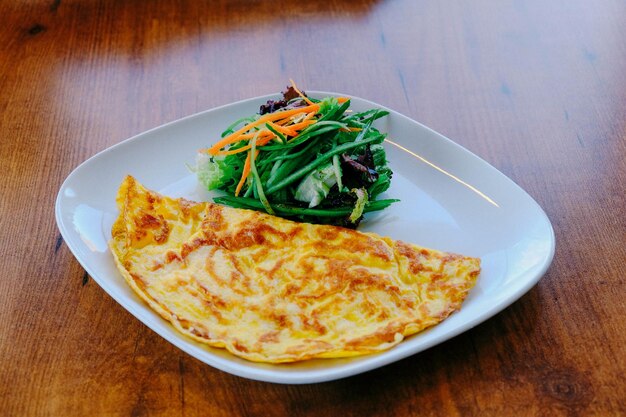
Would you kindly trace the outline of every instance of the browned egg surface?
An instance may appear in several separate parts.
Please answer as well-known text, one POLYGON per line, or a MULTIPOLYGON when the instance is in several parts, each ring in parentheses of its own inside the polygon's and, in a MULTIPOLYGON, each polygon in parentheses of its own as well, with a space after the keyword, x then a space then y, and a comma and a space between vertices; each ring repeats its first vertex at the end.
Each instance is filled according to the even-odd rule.
POLYGON ((129 175, 120 186, 117 199, 120 214, 113 227, 110 245, 119 270, 133 290, 157 312, 183 334, 214 347, 223 347, 239 357, 260 362, 289 362, 315 358, 332 358, 359 355, 383 351, 399 343, 406 337, 438 323, 458 309, 475 283, 480 271, 480 259, 425 248, 384 237, 333 226, 297 223, 258 212, 167 197, 146 189, 129 175))

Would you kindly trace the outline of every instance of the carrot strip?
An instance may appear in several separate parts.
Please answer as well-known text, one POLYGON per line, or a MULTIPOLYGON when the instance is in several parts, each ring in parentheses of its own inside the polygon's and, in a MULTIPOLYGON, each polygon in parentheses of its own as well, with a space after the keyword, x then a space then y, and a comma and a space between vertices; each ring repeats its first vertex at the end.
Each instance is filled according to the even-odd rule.
POLYGON ((293 136, 297 135, 297 132, 289 126, 290 127, 281 126, 271 122, 268 122, 269 125, 277 131, 284 134, 291 136, 293 136))
POLYGON ((219 141, 207 150, 208 153, 214 155, 222 149, 223 147, 241 140, 239 137, 253 128, 266 123, 270 121, 274 121, 285 118, 301 112, 319 111, 319 104, 313 104, 311 105, 290 110, 278 111, 273 113, 269 113, 246 125, 219 141))
POLYGON ((262 130, 260 133, 258 132, 253 132, 240 135, 239 138, 240 140, 249 139, 250 139, 256 135, 257 133, 259 133, 259 136, 260 137, 270 136, 274 134, 268 130, 262 130))
MULTIPOLYGON (((245 182, 251 171, 251 162, 252 152, 249 152, 245 161, 243 169, 242 176, 236 188, 235 192, 235 196, 238 196, 245 182)), ((255 153, 254 157, 256 160, 256 156, 257 156, 259 151, 257 150, 255 153)))
POLYGON ((311 112, 317 112, 319 109, 319 104, 315 103, 311 105, 302 107, 298 107, 293 109, 287 110, 280 110, 276 112, 267 114, 266 116, 272 116, 268 118, 271 122, 277 120, 299 113, 304 112, 308 113, 311 112))
POLYGON ((277 121, 275 123, 279 125, 285 125, 297 119, 297 118, 300 114, 304 114, 304 112, 300 113, 299 113, 293 116, 288 117, 277 121))
MULTIPOLYGON (((219 151, 213 155, 216 156, 226 156, 241 153, 247 151, 251 149, 251 145, 250 144, 234 150, 219 151)), ((257 146, 261 146, 265 145, 272 140, 276 138, 276 135, 270 132, 270 135, 265 135, 257 141, 257 146)))
POLYGON ((276 136, 277 135, 273 134, 257 140, 257 145, 261 146, 266 144, 270 141, 276 138, 276 136))
POLYGON ((225 156, 232 155, 244 152, 249 150, 252 147, 249 145, 247 145, 240 148, 233 150, 220 151, 214 154, 214 156, 225 156))
MULTIPOLYGON (((281 125, 285 125, 286 123, 293 122, 297 119, 297 115, 296 115, 278 121, 274 123, 281 125)), ((315 111, 311 111, 313 112, 306 113, 305 117, 302 118, 298 123, 308 120, 309 120, 317 114, 315 111)), ((287 126, 291 128, 291 125, 287 126)))
POLYGON ((303 120, 303 121, 288 126, 288 128, 295 130, 300 130, 306 127, 315 123, 315 121, 311 120, 303 120))
MULTIPOLYGON (((199 152, 209 153, 213 156, 224 155, 230 155, 242 152, 251 148, 247 144, 246 146, 233 150, 219 150, 215 152, 211 152, 210 148, 201 149, 199 152)), ((260 138, 264 139, 265 138, 269 139, 265 143, 269 142, 275 135, 268 130, 263 130, 259 132, 243 134, 239 136, 238 141, 250 139, 258 133, 260 138)), ((259 143, 263 143, 261 140, 259 143)))
POLYGON ((238 196, 244 184, 246 179, 250 172, 251 157, 251 153, 249 152, 246 158, 243 169, 242 175, 238 184, 235 191, 235 196, 238 196))
POLYGON ((293 88, 300 96, 305 101, 310 105, 314 104, 313 103, 310 99, 303 94, 297 87, 293 79, 290 79, 291 84, 293 88))

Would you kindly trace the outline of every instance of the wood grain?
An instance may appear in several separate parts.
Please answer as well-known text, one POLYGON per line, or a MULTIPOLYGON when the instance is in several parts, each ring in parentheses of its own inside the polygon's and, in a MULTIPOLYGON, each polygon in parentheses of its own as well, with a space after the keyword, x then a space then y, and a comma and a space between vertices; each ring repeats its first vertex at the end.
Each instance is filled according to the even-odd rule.
POLYGON ((593 416, 626 415, 626 314, 624 268, 626 252, 626 3, 618 0, 490 1, 333 0, 317 1, 137 1, 0 1, 0 230, 0 411, 7 416, 105 415, 160 416, 424 415, 429 416, 516 415, 593 416), (349 93, 387 105, 435 129, 484 158, 524 188, 547 211, 558 239, 554 264, 540 282, 516 303, 485 323, 430 350, 369 373, 329 383, 294 386, 249 381, 212 369, 175 348, 137 321, 91 281, 63 243, 54 220, 54 200, 61 183, 74 167, 95 153, 144 130, 211 107, 280 90, 291 77, 305 88, 349 93))

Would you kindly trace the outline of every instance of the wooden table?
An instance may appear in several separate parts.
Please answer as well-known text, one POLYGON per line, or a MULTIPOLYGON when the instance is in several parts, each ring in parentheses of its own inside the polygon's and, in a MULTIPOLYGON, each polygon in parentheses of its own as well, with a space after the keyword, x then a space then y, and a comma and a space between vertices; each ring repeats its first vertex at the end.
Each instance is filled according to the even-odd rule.
POLYGON ((406 415, 459 416, 484 415, 591 416, 626 415, 626 284, 626 3, 620 0, 492 1, 332 0, 314 1, 141 1, 51 0, 1 2, 0 7, 0 342, 0 414, 8 416, 163 415, 185 416, 406 415), (92 281, 64 244, 54 220, 54 198, 64 178, 84 159, 139 132, 208 108, 282 89, 291 77, 308 89, 346 92, 386 105, 435 129, 488 161, 526 190, 546 211, 556 231, 557 249, 552 266, 535 287, 503 312, 456 338, 389 366, 343 380, 310 385, 279 385, 248 380, 217 371, 182 352, 141 324, 92 281))

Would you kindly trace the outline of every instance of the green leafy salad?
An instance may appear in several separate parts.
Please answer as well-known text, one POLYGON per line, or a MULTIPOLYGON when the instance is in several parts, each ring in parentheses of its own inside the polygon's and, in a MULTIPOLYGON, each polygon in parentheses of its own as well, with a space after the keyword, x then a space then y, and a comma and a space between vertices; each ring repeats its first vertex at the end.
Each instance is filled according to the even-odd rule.
POLYGON ((320 100, 310 98, 292 83, 284 92, 281 100, 271 100, 261 106, 259 113, 236 121, 223 132, 220 140, 209 148, 199 152, 195 169, 199 181, 209 190, 222 190, 226 195, 213 198, 215 202, 233 207, 257 210, 298 221, 337 225, 356 228, 362 219, 364 213, 384 209, 398 199, 375 199, 389 187, 392 175, 382 144, 386 136, 373 126, 374 121, 387 115, 386 111, 373 109, 362 112, 351 112, 349 97, 327 97, 320 100))

